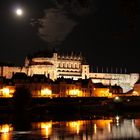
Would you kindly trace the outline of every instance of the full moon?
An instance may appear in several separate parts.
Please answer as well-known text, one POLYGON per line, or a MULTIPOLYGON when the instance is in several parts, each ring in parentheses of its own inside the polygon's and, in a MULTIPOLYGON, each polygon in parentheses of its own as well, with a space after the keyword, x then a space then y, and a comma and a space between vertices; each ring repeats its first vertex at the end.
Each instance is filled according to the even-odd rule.
POLYGON ((22 9, 18 8, 20 9, 16 9, 16 14, 19 16, 21 16, 23 13, 22 9))

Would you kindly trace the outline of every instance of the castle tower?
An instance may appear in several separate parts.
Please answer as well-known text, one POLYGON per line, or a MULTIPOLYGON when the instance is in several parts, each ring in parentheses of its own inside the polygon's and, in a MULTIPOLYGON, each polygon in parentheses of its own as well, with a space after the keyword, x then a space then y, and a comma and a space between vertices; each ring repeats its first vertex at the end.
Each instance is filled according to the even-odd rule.
POLYGON ((89 78, 89 65, 82 65, 82 79, 84 79, 89 78))

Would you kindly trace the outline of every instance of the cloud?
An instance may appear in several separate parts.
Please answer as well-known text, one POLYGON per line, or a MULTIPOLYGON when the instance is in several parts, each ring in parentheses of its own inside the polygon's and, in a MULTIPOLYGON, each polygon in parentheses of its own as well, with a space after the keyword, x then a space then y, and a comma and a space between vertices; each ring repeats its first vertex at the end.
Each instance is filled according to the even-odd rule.
POLYGON ((45 10, 45 14, 43 18, 39 19, 39 22, 40 26, 38 30, 39 34, 40 37, 44 40, 48 42, 51 46, 55 46, 62 43, 68 35, 72 32, 73 28, 79 24, 79 21, 75 19, 80 18, 82 18, 91 13, 93 9, 93 4, 91 4, 91 0, 86 0, 81 2, 80 0, 70 0, 68 1, 64 0, 58 1, 60 0, 55 0, 55 7, 45 10))
POLYGON ((72 30, 77 24, 77 22, 76 22, 72 19, 71 19, 67 16, 67 12, 65 11, 61 8, 55 8, 57 9, 52 8, 45 11, 45 16, 41 19, 39 21, 41 26, 40 26, 39 30, 39 34, 42 39, 46 41, 51 45, 55 45, 59 44, 63 41, 64 41, 65 38, 72 30))

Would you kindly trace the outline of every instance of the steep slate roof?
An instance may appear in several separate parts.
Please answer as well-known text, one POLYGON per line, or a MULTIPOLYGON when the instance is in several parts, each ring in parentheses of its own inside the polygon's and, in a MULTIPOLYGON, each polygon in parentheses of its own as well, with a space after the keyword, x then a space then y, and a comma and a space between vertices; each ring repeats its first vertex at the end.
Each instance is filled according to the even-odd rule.
POLYGON ((61 77, 62 78, 58 78, 53 82, 57 84, 58 84, 62 82, 64 82, 68 84, 73 84, 74 82, 74 80, 69 78, 65 78, 61 77))
POLYGON ((43 74, 33 74, 32 78, 44 79, 48 78, 43 74))
POLYGON ((66 83, 67 84, 81 84, 81 86, 87 86, 89 83, 91 79, 82 79, 74 80, 70 78, 66 78, 60 77, 62 78, 56 78, 58 79, 53 82, 57 84, 58 84, 62 82, 66 83))
POLYGON ((116 85, 112 86, 111 87, 111 88, 116 89, 123 89, 119 86, 116 85))
POLYGON ((49 58, 53 57, 53 52, 49 50, 42 50, 44 51, 40 51, 33 53, 35 54, 28 55, 28 58, 32 59, 30 58, 43 57, 49 57, 49 58))
POLYGON ((47 82, 52 83, 53 81, 45 76, 44 74, 34 74, 30 79, 32 80, 30 81, 38 82, 47 82), (44 81, 42 81, 42 80, 43 80, 44 81))
POLYGON ((31 61, 29 65, 54 65, 50 62, 35 62, 31 61))
POLYGON ((108 88, 109 86, 104 85, 101 83, 94 83, 95 88, 108 88))
MULTIPOLYGON (((80 82, 82 86, 87 86, 91 81, 91 79, 78 79, 77 83, 78 82, 80 82)), ((92 84, 93 84, 93 83, 92 82, 92 84)))
POLYGON ((22 72, 19 72, 15 73, 12 77, 12 79, 28 79, 28 76, 24 73, 22 72))

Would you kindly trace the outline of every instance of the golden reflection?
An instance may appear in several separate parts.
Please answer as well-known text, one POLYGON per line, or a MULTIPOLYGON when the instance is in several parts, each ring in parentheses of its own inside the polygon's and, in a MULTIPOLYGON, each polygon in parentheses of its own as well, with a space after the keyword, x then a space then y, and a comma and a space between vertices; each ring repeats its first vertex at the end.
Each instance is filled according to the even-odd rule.
POLYGON ((97 127, 95 123, 94 125, 94 132, 96 135, 97 131, 97 127))
POLYGON ((80 131, 83 124, 83 121, 74 121, 70 122, 67 122, 66 126, 70 128, 70 130, 77 133, 78 134, 79 134, 79 130, 80 131))
POLYGON ((120 120, 119 116, 117 116, 115 117, 116 121, 116 125, 119 126, 119 120, 120 120))
POLYGON ((11 140, 11 138, 10 134, 4 133, 6 134, 1 134, 0 136, 0 140, 11 140))
POLYGON ((117 116, 115 117, 118 122, 120 118, 119 117, 119 116, 117 116))
POLYGON ((0 125, 0 133, 7 133, 13 130, 13 129, 10 124, 3 124, 5 125, 0 125))
POLYGON ((96 120, 94 121, 98 129, 99 128, 108 128, 108 125, 112 122, 114 121, 111 120, 96 120))
POLYGON ((110 134, 111 130, 111 126, 109 122, 108 127, 108 131, 110 134))
POLYGON ((46 136, 47 138, 51 135, 52 131, 52 122, 41 122, 40 125, 41 130, 41 134, 46 136))
POLYGON ((10 140, 11 138, 10 134, 8 133, 11 132, 13 130, 13 126, 12 128, 11 124, 2 124, 4 125, 0 125, 0 132, 1 136, 0 134, 0 140, 10 140))

